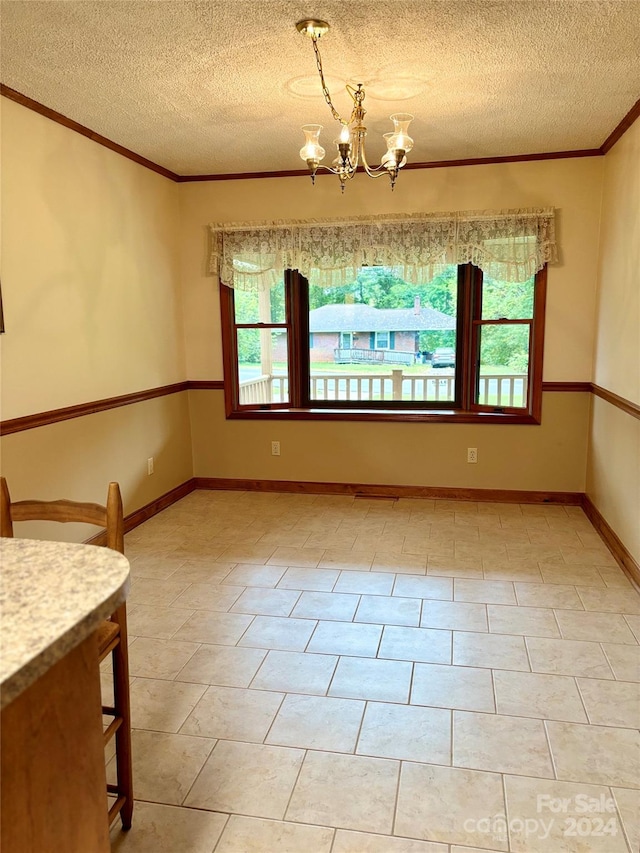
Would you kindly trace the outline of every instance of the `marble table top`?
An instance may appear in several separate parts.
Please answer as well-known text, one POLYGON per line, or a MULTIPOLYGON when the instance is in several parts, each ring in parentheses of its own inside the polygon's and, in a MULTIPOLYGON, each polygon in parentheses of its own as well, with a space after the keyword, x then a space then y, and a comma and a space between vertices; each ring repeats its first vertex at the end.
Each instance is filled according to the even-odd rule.
POLYGON ((108 548, 66 543, 4 538, 0 540, 0 707, 5 707, 56 663, 80 643, 125 600, 129 586, 129 564, 125 557, 108 548))

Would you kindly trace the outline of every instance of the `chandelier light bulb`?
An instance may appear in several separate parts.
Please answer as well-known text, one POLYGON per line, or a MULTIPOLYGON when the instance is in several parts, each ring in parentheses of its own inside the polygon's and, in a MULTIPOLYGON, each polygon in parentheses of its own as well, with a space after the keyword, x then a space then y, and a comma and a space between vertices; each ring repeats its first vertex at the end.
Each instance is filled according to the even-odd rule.
POLYGON ((340 136, 340 140, 339 138, 340 143, 349 143, 351 134, 349 126, 347 124, 343 124, 340 136))

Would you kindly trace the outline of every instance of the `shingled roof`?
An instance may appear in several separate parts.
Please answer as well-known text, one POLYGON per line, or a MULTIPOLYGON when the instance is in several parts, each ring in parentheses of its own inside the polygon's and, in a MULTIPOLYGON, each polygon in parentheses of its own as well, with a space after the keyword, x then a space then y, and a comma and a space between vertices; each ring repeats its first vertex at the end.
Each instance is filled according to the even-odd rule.
POLYGON ((338 304, 322 306, 309 312, 309 329, 311 333, 332 332, 413 331, 451 330, 456 328, 456 318, 426 307, 403 309, 380 309, 364 304, 338 304))

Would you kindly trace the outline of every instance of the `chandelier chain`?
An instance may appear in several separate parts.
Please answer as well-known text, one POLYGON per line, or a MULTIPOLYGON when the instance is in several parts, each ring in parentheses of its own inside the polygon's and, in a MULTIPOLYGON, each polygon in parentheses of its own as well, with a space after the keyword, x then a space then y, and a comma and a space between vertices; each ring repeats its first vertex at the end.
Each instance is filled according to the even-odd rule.
POLYGON ((354 120, 357 107, 357 102, 354 106, 349 122, 345 122, 334 106, 332 102, 330 93, 326 84, 323 71, 322 62, 318 46, 318 39, 314 34, 312 41, 316 59, 316 63, 321 82, 322 90, 325 100, 330 109, 335 120, 344 125, 351 124, 354 120))

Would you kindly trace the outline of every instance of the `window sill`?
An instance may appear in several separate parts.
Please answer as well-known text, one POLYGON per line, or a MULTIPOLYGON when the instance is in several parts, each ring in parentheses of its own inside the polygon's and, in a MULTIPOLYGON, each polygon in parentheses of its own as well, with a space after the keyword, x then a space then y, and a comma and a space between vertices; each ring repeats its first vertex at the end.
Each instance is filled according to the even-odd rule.
POLYGON ((429 410, 337 409, 322 408, 296 409, 292 408, 260 409, 237 409, 226 414, 229 419, 349 421, 444 423, 534 425, 540 425, 540 420, 527 413, 476 412, 453 410, 429 410))

